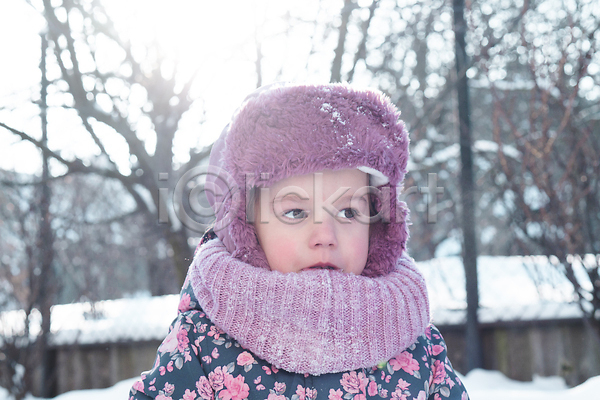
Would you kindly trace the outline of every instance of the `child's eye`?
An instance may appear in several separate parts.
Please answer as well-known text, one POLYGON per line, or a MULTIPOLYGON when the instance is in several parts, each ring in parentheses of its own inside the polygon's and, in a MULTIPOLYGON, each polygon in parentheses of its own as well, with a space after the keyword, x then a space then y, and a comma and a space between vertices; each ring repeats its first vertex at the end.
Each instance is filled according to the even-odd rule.
POLYGON ((283 214, 284 217, 291 219, 303 219, 307 217, 307 213, 305 210, 299 209, 291 209, 283 214))
POLYGON ((345 208, 341 210, 340 210, 337 216, 340 218, 348 219, 352 219, 356 217, 359 213, 359 211, 353 208, 345 208))

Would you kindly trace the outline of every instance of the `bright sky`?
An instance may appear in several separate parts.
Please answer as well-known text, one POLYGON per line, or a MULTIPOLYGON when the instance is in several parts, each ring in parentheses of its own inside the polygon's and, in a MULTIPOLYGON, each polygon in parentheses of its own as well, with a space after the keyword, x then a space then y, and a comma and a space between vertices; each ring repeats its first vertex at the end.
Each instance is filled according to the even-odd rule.
MULTIPOLYGON (((314 19, 318 12, 318 1, 310 0, 299 3, 289 0, 226 0, 222 1, 194 0, 103 0, 119 30, 134 41, 142 41, 156 36, 168 57, 179 60, 180 73, 187 75, 200 67, 200 76, 191 94, 204 100, 182 119, 175 143, 176 156, 184 163, 190 147, 206 145, 214 141, 244 97, 256 87, 257 80, 255 72, 255 26, 259 27, 257 36, 264 41, 263 84, 273 80, 280 66, 284 65, 284 80, 328 79, 328 70, 321 71, 306 65, 307 54, 311 51, 309 38, 312 32, 299 30, 298 39, 286 44, 275 36, 287 27, 281 18, 291 6, 295 14, 304 16, 308 20, 314 19), (289 53, 291 47, 298 59, 294 60, 289 53), (206 113, 202 125, 202 108, 206 113)), ((0 52, 3 60, 15 60, 0 63, 0 121, 40 138, 39 108, 30 101, 39 98, 40 31, 44 28, 44 22, 35 7, 40 8, 41 0, 31 0, 32 6, 25 0, 0 1, 0 52)), ((90 139, 71 134, 82 128, 72 112, 54 108, 49 111, 50 148, 62 150, 64 156, 75 155, 86 158, 97 152, 90 139)), ((27 143, 20 143, 18 138, 0 128, 0 168, 13 169, 28 173, 39 173, 40 153, 27 143)), ((111 138, 108 145, 113 157, 121 165, 127 165, 127 152, 118 138, 111 138)), ((109 55, 104 62, 107 69, 119 62, 118 57, 109 55)), ((340 0, 332 0, 326 3, 335 11, 342 4, 340 0)), ((155 140, 148 134, 150 147, 155 140)), ((139 135, 145 135, 142 128, 139 135)))

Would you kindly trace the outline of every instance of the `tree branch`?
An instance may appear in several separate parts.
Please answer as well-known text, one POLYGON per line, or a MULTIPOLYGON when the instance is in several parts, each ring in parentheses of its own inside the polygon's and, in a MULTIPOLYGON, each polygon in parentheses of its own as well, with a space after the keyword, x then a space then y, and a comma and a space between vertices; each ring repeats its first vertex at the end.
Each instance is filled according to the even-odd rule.
POLYGON ((347 79, 348 82, 351 82, 358 62, 366 57, 366 44, 368 40, 368 31, 376 9, 378 5, 378 0, 373 0, 369 8, 369 16, 367 20, 363 22, 362 31, 362 38, 355 56, 352 67, 348 74, 347 79))
POLYGON ((42 150, 48 152, 49 156, 55 159, 67 167, 70 173, 78 172, 85 173, 91 173, 119 180, 133 197, 141 211, 149 212, 147 205, 141 196, 137 192, 133 186, 134 184, 139 183, 134 177, 122 175, 117 171, 103 169, 92 166, 86 166, 81 160, 77 159, 70 161, 65 159, 42 143, 25 133, 0 122, 0 126, 19 136, 24 140, 32 143, 42 150))

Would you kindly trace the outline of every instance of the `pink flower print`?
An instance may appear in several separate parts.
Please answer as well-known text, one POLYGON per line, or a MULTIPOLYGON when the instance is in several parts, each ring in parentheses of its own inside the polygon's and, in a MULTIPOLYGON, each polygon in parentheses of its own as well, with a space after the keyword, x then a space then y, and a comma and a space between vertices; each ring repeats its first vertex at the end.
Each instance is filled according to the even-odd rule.
POLYGON ((400 378, 397 383, 396 388, 402 390, 407 390, 410 385, 411 384, 407 382, 400 378))
POLYGON ((164 353, 173 353, 177 349, 178 345, 178 335, 181 330, 185 330, 181 327, 181 323, 179 320, 161 344, 158 349, 159 352, 164 353))
POLYGON ((387 398, 388 394, 388 390, 386 389, 381 389, 380 394, 379 392, 380 397, 385 398, 387 398))
POLYGON ((365 393, 365 389, 367 384, 368 384, 368 380, 362 371, 357 374, 356 370, 349 373, 345 373, 340 381, 343 387, 347 392, 352 393, 357 393, 361 392, 365 393))
POLYGON ((211 353, 212 358, 217 359, 220 355, 217 348, 215 347, 211 353))
POLYGON ((235 379, 234 377, 228 374, 225 378, 225 382, 224 383, 226 388, 219 393, 219 397, 224 400, 240 400, 247 399, 249 394, 249 386, 244 382, 244 378, 242 375, 238 375, 235 379))
POLYGON ((267 399, 268 400, 286 400, 286 397, 283 395, 278 395, 274 393, 270 393, 267 399))
POLYGON ((201 351, 200 338, 197 338, 194 343, 193 349, 195 354, 198 355, 199 352, 201 351))
POLYGON ((187 388, 183 396, 183 400, 195 400, 197 396, 196 395, 195 391, 191 391, 188 389, 187 388))
POLYGON ((262 390, 266 390, 266 387, 263 385, 261 384, 257 386, 256 389, 260 391, 262 390))
POLYGON ((428 339, 431 340, 431 326, 428 326, 425 331, 425 334, 428 339))
POLYGON ((407 373, 413 375, 414 371, 419 370, 419 364, 417 360, 413 359, 413 355, 405 351, 395 358, 391 359, 389 362, 392 367, 394 371, 403 370, 407 373))
POLYGON ((255 385, 258 385, 261 381, 262 377, 260 375, 253 381, 255 385))
POLYGON ((210 327, 210 332, 209 330, 208 335, 214 337, 214 339, 219 339, 220 335, 219 329, 214 325, 210 327))
POLYGON ((167 382, 166 381, 164 387, 163 391, 167 394, 171 396, 175 389, 175 386, 167 382))
POLYGON ((335 392, 333 389, 330 389, 329 393, 328 400, 343 400, 343 392, 339 389, 338 388, 335 392))
POLYGON ((367 391, 369 395, 369 396, 373 396, 377 395, 378 391, 378 389, 377 385, 375 381, 370 381, 368 385, 367 391))
POLYGON ((172 397, 166 395, 162 393, 159 393, 155 398, 155 400, 172 400, 172 397))
POLYGON ((206 364, 210 364, 212 361, 212 357, 208 355, 202 357, 202 362, 204 362, 206 364))
POLYGON ((392 394, 391 397, 391 399, 398 400, 407 400, 407 395, 402 393, 402 391, 401 390, 397 388, 392 394))
POLYGON ((314 389, 306 388, 306 397, 309 399, 313 400, 317 398, 317 393, 318 395, 317 389, 314 389))
POLYGON ((466 392, 464 390, 461 396, 461 400, 468 400, 468 396, 466 392))
POLYGON ((357 400, 366 400, 366 398, 365 394, 358 394, 352 399, 357 400))
POLYGON ((445 365, 442 361, 438 360, 436 360, 433 366, 433 383, 438 384, 443 383, 446 377, 445 365))
POLYGON ((133 385, 133 389, 142 393, 144 393, 144 386, 142 381, 141 380, 137 380, 133 385))
POLYGON ((262 369, 264 370, 267 375, 271 375, 271 373, 272 373, 270 368, 267 366, 263 366, 262 369))
POLYGON ((445 350, 444 346, 440 345, 433 345, 431 351, 432 355, 435 356, 439 355, 441 353, 445 350))
POLYGON ((278 394, 285 392, 286 388, 286 384, 282 382, 275 382, 274 387, 275 392, 278 394))
POLYGON ((213 400, 214 398, 214 394, 211 385, 209 381, 205 376, 201 376, 199 380, 196 383, 196 387, 201 398, 205 400, 213 400))
POLYGON ((306 394, 306 390, 300 385, 298 385, 296 391, 296 395, 297 395, 299 400, 305 400, 306 394))
POLYGON ((245 351, 238 355, 237 360, 237 364, 240 366, 244 366, 252 364, 255 361, 253 357, 249 352, 245 351))
POLYGON ((189 340, 186 329, 183 328, 178 331, 177 336, 177 348, 180 352, 184 352, 184 350, 188 347, 189 341, 189 340))
POLYGON ((156 391, 156 387, 154 386, 156 379, 155 377, 154 379, 149 382, 149 390, 152 391, 156 391))
POLYGON ((445 381, 449 388, 452 389, 455 385, 454 381, 449 377, 446 377, 445 381))
POLYGON ((274 366, 271 366, 271 368, 274 374, 275 372, 275 374, 278 373, 279 370, 274 366))
POLYGON ((219 390, 223 389, 225 380, 229 373, 222 367, 218 367, 209 373, 208 378, 210 384, 215 391, 219 391, 219 390))
POLYGON ((426 395, 425 391, 420 391, 417 396, 416 400, 426 400, 426 395))
POLYGON ((179 312, 183 312, 189 310, 190 302, 191 298, 189 294, 185 293, 181 296, 179 304, 178 309, 179 312))

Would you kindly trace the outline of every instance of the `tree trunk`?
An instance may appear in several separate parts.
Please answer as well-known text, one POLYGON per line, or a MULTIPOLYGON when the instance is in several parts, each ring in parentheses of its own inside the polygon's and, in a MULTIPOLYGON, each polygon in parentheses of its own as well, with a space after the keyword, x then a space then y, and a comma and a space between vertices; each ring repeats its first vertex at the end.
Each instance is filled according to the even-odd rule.
POLYGON ((461 219, 463 235, 463 262, 465 270, 467 302, 466 342, 467 372, 475 368, 481 368, 482 362, 481 345, 478 326, 478 303, 477 252, 477 242, 475 232, 475 209, 474 194, 472 148, 468 78, 466 74, 467 61, 465 37, 466 33, 466 24, 464 18, 464 0, 454 0, 454 19, 456 70, 458 79, 457 83, 461 165, 461 174, 460 179, 462 215, 461 219))
POLYGON ((339 33, 338 42, 337 46, 335 50, 335 56, 333 61, 330 82, 333 83, 341 81, 341 72, 342 60, 345 50, 345 41, 347 33, 349 19, 353 9, 354 9, 354 5, 352 0, 345 0, 344 5, 341 12, 341 24, 339 28, 339 33))
MULTIPOLYGON (((54 255, 53 248, 53 234, 51 226, 50 206, 51 192, 48 182, 50 176, 48 163, 49 159, 48 151, 42 148, 42 180, 40 188, 40 198, 39 209, 41 218, 38 239, 39 263, 40 272, 38 277, 39 283, 37 297, 37 302, 42 318, 40 335, 38 339, 38 353, 41 357, 42 397, 54 397, 54 370, 48 346, 48 337, 50 332, 51 316, 51 308, 55 291, 55 282, 52 264, 54 255)), ((40 68, 42 77, 40 107, 42 134, 42 142, 46 147, 47 143, 47 89, 49 85, 46 75, 46 60, 47 40, 46 35, 42 33, 42 52, 40 68)))

